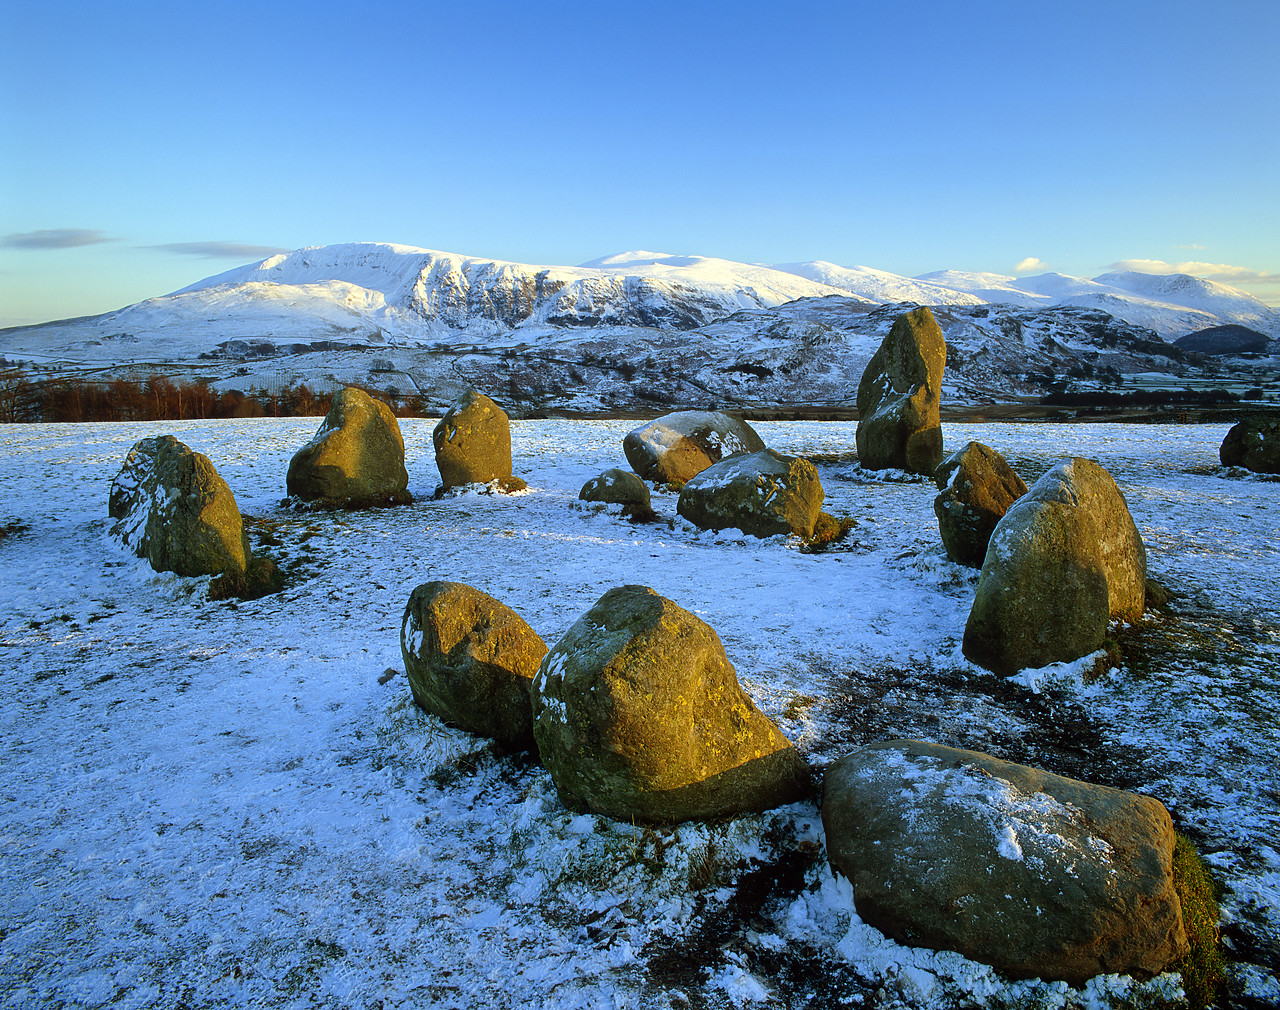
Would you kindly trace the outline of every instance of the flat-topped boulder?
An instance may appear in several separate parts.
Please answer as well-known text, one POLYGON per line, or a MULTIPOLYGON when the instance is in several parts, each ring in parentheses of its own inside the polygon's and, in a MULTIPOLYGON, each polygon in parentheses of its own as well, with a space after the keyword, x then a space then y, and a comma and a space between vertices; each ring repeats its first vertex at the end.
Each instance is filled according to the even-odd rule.
POLYGON ((1076 660, 1102 647, 1110 620, 1135 621, 1142 615, 1145 601, 1146 551, 1122 494, 1108 472, 1092 460, 1077 457, 1059 462, 1014 503, 993 531, 963 638, 963 654, 972 661, 1005 676, 1026 668, 1076 660))
POLYGON ((961 564, 980 569, 984 559, 992 532, 1013 502, 1027 492, 1027 486, 997 451, 979 442, 971 441, 941 463, 933 475, 940 492, 933 502, 941 539, 949 558, 961 564))
POLYGON ((746 421, 718 411, 681 411, 664 415, 626 434, 623 443, 624 454, 635 472, 643 479, 657 483, 682 484, 727 455, 744 452, 753 453, 765 449, 764 441, 746 421))
POLYGON ((290 460, 286 481, 288 494, 301 500, 339 508, 361 508, 373 506, 406 504, 412 500, 407 490, 408 477, 405 465, 404 444, 398 423, 389 406, 357 388, 347 386, 334 397, 329 411, 315 435, 290 460))
POLYGON ((437 466, 444 489, 476 484, 496 484, 499 490, 512 491, 524 488, 524 481, 512 476, 512 456, 509 418, 499 405, 487 396, 470 388, 455 400, 432 431, 437 466))
POLYGON ((792 533, 811 538, 825 496, 816 468, 805 458, 786 456, 765 448, 755 453, 740 453, 728 456, 692 477, 681 489, 677 512, 701 529, 736 528, 760 537, 792 533))
POLYGON ((1116 973, 1147 977, 1160 973, 1185 954, 1188 946, 1172 875, 1173 827, 1166 808, 1152 798, 1067 778, 979 753, 915 741, 890 741, 869 745, 831 764, 825 772, 822 815, 831 867, 851 881, 857 916, 902 944, 954 951, 1015 977, 1066 981, 1076 986, 1099 974, 1116 973))
POLYGON ((146 559, 156 571, 172 571, 180 576, 243 575, 252 559, 241 516, 233 494, 207 457, 191 449, 170 434, 141 439, 130 450, 110 489, 108 511, 115 522, 110 531, 138 556, 146 559))
POLYGON ((946 344, 941 330, 929 309, 921 307, 899 317, 866 367, 857 391, 858 423, 855 436, 860 465, 867 469, 896 468, 931 476, 943 459, 943 441, 940 423, 941 384, 946 360, 946 344))
POLYGON ((412 694, 417 705, 455 726, 494 739, 507 749, 531 749, 534 745, 530 696, 531 681, 547 649, 543 641, 521 617, 503 603, 465 584, 434 580, 414 588, 402 616, 401 649, 412 694))
POLYGON ((648 487, 637 474, 611 467, 585 483, 579 493, 579 499, 583 501, 622 505, 625 511, 636 513, 647 513, 651 511, 651 496, 648 487))
POLYGON ((1239 466, 1254 472, 1272 474, 1280 473, 1280 417, 1265 417, 1259 416, 1242 420, 1233 425, 1224 438, 1219 451, 1220 460, 1224 466, 1239 466))
POLYGON ((802 798, 808 792, 808 766, 770 719, 758 710, 741 687, 717 634, 703 621, 645 586, 622 586, 609 591, 565 633, 544 658, 533 682, 534 733, 540 754, 564 803, 572 809, 593 811, 623 821, 666 823, 759 811, 802 798))

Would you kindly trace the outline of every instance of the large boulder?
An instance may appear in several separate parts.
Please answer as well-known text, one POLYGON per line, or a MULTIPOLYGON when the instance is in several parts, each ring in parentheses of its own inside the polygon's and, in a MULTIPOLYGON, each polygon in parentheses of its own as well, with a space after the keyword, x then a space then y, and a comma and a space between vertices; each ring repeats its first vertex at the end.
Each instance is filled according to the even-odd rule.
POLYGON ((580 490, 579 499, 584 501, 617 504, 624 506, 625 511, 637 513, 647 513, 651 511, 651 497, 648 486, 636 474, 611 467, 586 483, 580 490))
POLYGON ((808 766, 773 723, 758 710, 741 688, 717 634, 700 619, 644 586, 624 586, 610 590, 567 631, 544 658, 532 685, 534 732, 541 756, 567 806, 627 821, 666 823, 759 811, 802 798, 808 791, 808 766))
POLYGON ((1109 620, 1136 621, 1145 605, 1146 551, 1123 496, 1108 472, 1095 462, 1077 457, 1056 464, 1003 516, 992 534, 963 638, 963 654, 972 661, 1004 676, 1023 668, 1075 660, 1102 647, 1109 620))
POLYGON ((982 565, 993 530, 1010 506, 1027 491, 1027 486, 998 452, 979 442, 971 441, 944 461, 933 474, 940 493, 934 500, 934 510, 938 520, 941 539, 949 557, 961 564, 976 568, 982 565))
POLYGON ((858 917, 903 944, 956 951, 1014 977, 1035 977, 1077 984, 1102 973, 1154 976, 1187 952, 1188 947, 1171 869, 1174 834, 1168 810, 1155 799, 1056 775, 975 752, 913 741, 874 743, 830 765, 825 774, 822 814, 831 866, 851 881, 858 917))
POLYGON ((866 469, 897 468, 931 476, 943 458, 943 441, 940 422, 941 383, 946 360, 946 345, 941 330, 929 309, 921 307, 899 317, 867 365, 859 385, 856 404, 860 416, 855 435, 859 462, 866 469))
POLYGON ((727 456, 690 479, 681 490, 677 507, 679 514, 702 529, 737 528, 757 536, 796 533, 803 537, 811 537, 823 502, 824 494, 816 468, 805 458, 785 456, 768 449, 753 453, 741 453, 727 456))
POLYGON ((1229 430, 1220 447, 1220 460, 1224 466, 1240 466, 1258 473, 1280 473, 1280 417, 1251 417, 1238 422, 1229 430))
POLYGON ((765 448, 763 440, 746 421, 717 411, 682 411, 665 415, 635 429, 626 435, 623 442, 624 454, 635 472, 643 479, 659 483, 684 483, 725 456, 743 452, 757 452, 765 448))
POLYGON ((435 580, 414 588, 402 617, 401 648, 412 695, 419 706, 451 724, 496 740, 507 749, 533 749, 530 691, 531 682, 547 649, 541 638, 509 607, 468 585, 435 580))
POLYGON ((116 521, 110 532, 158 571, 172 571, 181 576, 243 574, 252 560, 240 513, 232 492, 206 456, 194 451, 171 435, 143 438, 131 448, 109 491, 109 515, 116 521))
POLYGON ((408 503, 412 499, 407 491, 408 477, 405 465, 404 442, 395 416, 387 405, 359 389, 347 386, 334 397, 329 411, 315 435, 290 460, 286 481, 288 494, 303 500, 336 507, 354 508, 408 503))
POLYGON ((524 488, 524 482, 512 477, 512 458, 509 420, 507 415, 490 397, 470 388, 455 400, 432 431, 437 466, 445 489, 472 484, 487 484, 495 481, 502 482, 504 491, 524 488))

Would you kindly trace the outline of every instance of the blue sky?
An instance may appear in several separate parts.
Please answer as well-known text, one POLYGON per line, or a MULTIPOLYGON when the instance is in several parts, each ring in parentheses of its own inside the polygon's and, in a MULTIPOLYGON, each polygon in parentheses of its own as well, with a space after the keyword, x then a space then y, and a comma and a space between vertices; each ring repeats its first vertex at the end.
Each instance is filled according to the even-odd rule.
POLYGON ((1137 261, 1156 271, 1183 265, 1280 305, 1280 2, 1148 3, 669 3, 635 3, 8 4, 0 37, 0 326, 100 312, 169 291, 278 249, 347 241, 391 241, 472 255, 537 263, 574 264, 629 248, 771 263, 819 259, 913 275, 939 269, 1092 275, 1137 261))

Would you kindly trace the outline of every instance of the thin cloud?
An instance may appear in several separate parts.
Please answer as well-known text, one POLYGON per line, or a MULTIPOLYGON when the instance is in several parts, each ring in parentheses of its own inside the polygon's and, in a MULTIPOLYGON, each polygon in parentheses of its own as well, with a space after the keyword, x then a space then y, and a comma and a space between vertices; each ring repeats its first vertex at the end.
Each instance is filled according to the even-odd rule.
POLYGON ((1014 268, 1014 272, 1019 274, 1046 270, 1048 265, 1036 257, 1027 257, 1019 262, 1014 268))
POLYGON ((1201 251, 1206 248, 1204 245, 1196 243, 1189 243, 1191 244, 1176 245, 1173 247, 1180 250, 1197 251, 1201 251))
POLYGON ((1153 274, 1187 274, 1219 282, 1243 290, 1269 305, 1280 303, 1280 273, 1260 271, 1235 265, 1192 261, 1174 263, 1153 259, 1127 259, 1111 264, 1108 269, 1112 271, 1132 271, 1153 274))
POLYGON ((11 233, 0 240, 0 245, 8 248, 31 249, 64 249, 114 241, 111 237, 98 230, 86 229, 44 229, 35 231, 20 233, 11 233))
POLYGON ((245 260, 250 259, 259 259, 290 251, 283 248, 222 241, 206 241, 204 242, 172 243, 153 246, 148 248, 179 254, 211 259, 215 258, 245 260))

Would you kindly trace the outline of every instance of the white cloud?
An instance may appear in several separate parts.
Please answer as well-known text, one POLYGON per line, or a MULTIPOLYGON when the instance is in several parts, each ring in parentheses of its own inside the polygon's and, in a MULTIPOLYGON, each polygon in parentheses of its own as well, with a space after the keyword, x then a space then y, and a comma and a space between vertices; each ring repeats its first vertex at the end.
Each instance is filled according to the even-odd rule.
POLYGON ((1046 270, 1048 265, 1036 257, 1027 257, 1020 261, 1014 268, 1014 272, 1020 274, 1046 270))
POLYGON ((1189 244, 1177 245, 1173 247, 1180 250, 1201 251, 1205 249, 1204 245, 1196 243, 1191 243, 1189 244))

